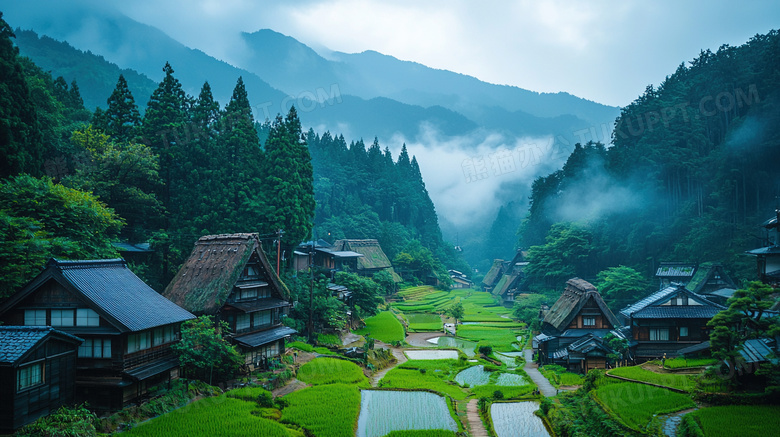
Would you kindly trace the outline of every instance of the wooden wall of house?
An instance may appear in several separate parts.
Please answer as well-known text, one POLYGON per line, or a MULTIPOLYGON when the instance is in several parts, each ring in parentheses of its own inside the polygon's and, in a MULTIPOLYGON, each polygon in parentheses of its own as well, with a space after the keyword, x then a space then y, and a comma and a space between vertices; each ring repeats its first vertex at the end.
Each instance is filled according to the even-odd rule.
POLYGON ((75 367, 76 353, 73 344, 56 340, 49 340, 37 349, 27 358, 16 367, 0 367, 0 430, 6 431, 19 428, 36 420, 54 411, 62 405, 72 403, 74 399, 75 383, 75 367), (34 362, 43 362, 42 384, 17 392, 17 374, 18 366, 28 365, 34 362))

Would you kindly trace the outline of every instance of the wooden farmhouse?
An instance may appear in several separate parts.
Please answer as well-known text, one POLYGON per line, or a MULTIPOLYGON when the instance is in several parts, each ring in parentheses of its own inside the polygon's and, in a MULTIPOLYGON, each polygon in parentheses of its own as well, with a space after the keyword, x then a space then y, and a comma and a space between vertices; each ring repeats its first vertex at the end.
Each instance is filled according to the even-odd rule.
POLYGON ((0 433, 10 433, 17 429, 57 410, 60 406, 73 403, 74 399, 77 352, 82 339, 47 326, 0 326, 0 433))
POLYGON ((482 281, 482 285, 483 291, 491 292, 499 281, 503 276, 504 267, 505 261, 501 259, 494 259, 493 263, 491 267, 485 275, 482 281))
POLYGON ((335 273, 344 270, 355 272, 358 270, 358 259, 365 256, 363 254, 349 250, 336 250, 336 248, 325 241, 320 239, 320 240, 303 243, 298 247, 294 253, 293 262, 295 271, 302 271, 307 270, 311 266, 324 273, 332 280, 335 278, 335 273))
POLYGON ((377 239, 342 239, 335 242, 333 246, 335 251, 346 252, 353 252, 362 255, 356 258, 356 273, 362 276, 373 276, 373 274, 384 270, 388 271, 392 276, 396 284, 404 281, 395 271, 390 260, 384 252, 377 239))
POLYGON ((619 321, 606 305, 595 287, 587 281, 577 278, 567 280, 565 291, 546 314, 542 322, 541 334, 533 338, 538 346, 540 364, 557 364, 566 367, 572 371, 585 373, 592 368, 606 368, 608 356, 612 351, 602 339, 609 333, 621 338, 626 338, 620 329, 619 321))
POLYGON ((635 359, 642 361, 659 358, 677 356, 680 350, 689 348, 709 340, 709 330, 706 325, 709 320, 725 307, 715 303, 679 284, 673 284, 621 310, 620 314, 625 323, 630 327, 632 340, 631 345, 635 359))
POLYGON ((91 408, 99 410, 117 410, 147 392, 148 388, 177 377, 179 368, 178 361, 170 347, 179 340, 181 323, 195 316, 161 296, 130 271, 123 259, 75 261, 63 261, 52 259, 47 264, 45 270, 19 291, 7 299, 0 307, 0 319, 4 325, 48 326, 83 339, 77 352, 75 402, 89 402, 91 408))
POLYGON ((297 331, 282 325, 282 317, 288 313, 290 306, 288 291, 272 268, 262 248, 257 234, 244 233, 203 236, 197 241, 189 257, 162 294, 171 301, 198 315, 212 315, 218 321, 226 321, 230 328, 230 337, 245 356, 245 361, 249 368, 266 366, 269 359, 280 356, 284 351, 285 339, 297 331))
POLYGON ((775 216, 764 222, 761 226, 764 230, 765 234, 762 243, 762 247, 748 251, 747 254, 756 257, 757 275, 760 281, 775 288, 780 288, 780 228, 778 225, 780 222, 780 209, 778 209, 775 216))

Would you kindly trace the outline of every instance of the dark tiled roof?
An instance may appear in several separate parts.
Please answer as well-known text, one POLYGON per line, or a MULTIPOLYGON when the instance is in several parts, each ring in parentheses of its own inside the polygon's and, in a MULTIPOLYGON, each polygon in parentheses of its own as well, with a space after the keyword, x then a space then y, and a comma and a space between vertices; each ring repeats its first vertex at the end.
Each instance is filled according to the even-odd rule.
POLYGON ((258 311, 289 306, 289 302, 281 299, 271 298, 264 298, 246 302, 232 302, 227 305, 248 313, 258 311))
POLYGON ((745 358, 746 363, 759 363, 769 361, 776 362, 776 358, 770 356, 775 352, 767 345, 772 340, 766 339, 751 339, 745 341, 742 348, 739 352, 742 357, 745 358))
POLYGON ((704 341, 704 342, 691 346, 681 349, 677 351, 678 355, 692 354, 695 353, 710 349, 710 345, 709 341, 704 341))
POLYGON ((619 312, 627 319, 631 317, 638 318, 710 318, 726 307, 711 302, 702 296, 692 292, 679 284, 673 284, 648 296, 634 304, 627 306, 619 312), (689 300, 693 300, 702 305, 672 306, 659 306, 679 293, 687 294, 689 300))
POLYGON ((46 338, 51 335, 57 335, 73 341, 80 344, 83 340, 79 338, 57 330, 48 326, 0 326, 0 363, 14 364, 29 351, 46 338))
POLYGON ((263 331, 249 334, 234 338, 235 341, 241 345, 246 347, 253 348, 261 346, 296 333, 297 331, 291 328, 283 326, 263 331))
POLYGON ((651 306, 638 311, 633 314, 633 319, 710 319, 720 311, 718 308, 706 306, 651 306))
POLYGON ((136 380, 141 381, 160 374, 161 373, 172 369, 179 366, 179 361, 175 356, 160 360, 156 360, 152 362, 127 371, 124 373, 136 380))
POLYGON ((745 252, 752 255, 769 255, 780 254, 780 245, 774 245, 772 246, 764 247, 745 252))
POLYGON ((87 300, 95 305, 104 313, 121 325, 119 329, 132 332, 185 321, 194 318, 194 315, 170 301, 155 291, 128 269, 125 262, 119 258, 112 260, 64 261, 55 260, 49 263, 50 268, 58 269, 66 280, 87 300))

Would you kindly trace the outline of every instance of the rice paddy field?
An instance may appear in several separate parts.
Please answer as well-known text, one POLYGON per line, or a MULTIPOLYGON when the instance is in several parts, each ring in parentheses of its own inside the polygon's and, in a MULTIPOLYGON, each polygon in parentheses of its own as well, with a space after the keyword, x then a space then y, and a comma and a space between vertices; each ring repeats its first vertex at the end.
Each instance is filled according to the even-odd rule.
POLYGON ((393 431, 437 429, 457 432, 459 428, 456 422, 451 415, 445 398, 428 392, 388 391, 364 390, 361 397, 360 414, 357 427, 357 437, 382 437, 393 431))
POLYGON ((622 367, 614 369, 608 371, 609 374, 639 381, 649 382, 651 383, 679 389, 687 391, 691 391, 695 386, 695 381, 691 376, 687 375, 668 373, 656 373, 639 366, 632 366, 628 367, 622 367))
POLYGON ((508 352, 515 351, 520 349, 517 338, 523 331, 521 328, 509 328, 475 325, 459 325, 457 328, 457 335, 471 341, 477 342, 479 346, 485 345, 492 346, 494 351, 503 352, 508 352))
POLYGON ((512 403, 492 403, 490 410, 490 414, 496 436, 499 437, 548 437, 549 435, 541 418, 533 414, 540 407, 536 402, 514 402, 512 403))
POLYGON ((594 395, 596 399, 610 414, 629 428, 642 432, 656 415, 670 413, 693 407, 696 405, 688 395, 674 392, 669 390, 648 385, 628 382, 603 385, 594 391, 594 395))
POLYGON ((404 340, 405 334, 403 326, 392 312, 388 311, 383 311, 374 316, 370 317, 365 320, 366 326, 359 330, 354 332, 361 335, 366 335, 386 343, 400 342, 404 340))
POLYGON ((388 372, 378 383, 379 387, 386 388, 417 389, 424 389, 433 390, 448 395, 457 400, 463 400, 468 396, 468 392, 451 381, 447 374, 433 370, 426 370, 424 373, 419 370, 397 367, 388 372))
MULTIPOLYGON (((311 387, 285 395, 284 399, 290 404, 282 411, 282 422, 291 423, 304 427, 318 437, 342 437, 354 435, 361 403, 361 393, 356 385, 348 384, 331 384, 311 387)), ((266 435, 246 432, 241 435, 266 435)))
POLYGON ((334 383, 357 384, 363 386, 368 385, 368 380, 362 371, 361 367, 352 362, 340 359, 321 357, 312 360, 305 364, 298 370, 297 379, 313 385, 334 384, 334 383))
POLYGON ((303 434, 287 428, 278 422, 251 414, 259 408, 256 403, 227 397, 223 395, 217 397, 202 399, 182 408, 143 423, 121 434, 128 436, 150 436, 183 437, 212 436, 217 435, 230 437, 234 436, 259 435, 270 437, 286 437, 296 435, 303 436, 303 434))
POLYGON ((765 436, 776 435, 780 429, 780 406, 774 405, 756 405, 752 406, 742 405, 732 405, 730 406, 720 406, 704 408, 690 413, 689 414, 699 425, 705 436, 710 437, 751 436, 765 436))
POLYGON ((440 316, 436 314, 424 313, 409 313, 404 315, 409 323, 409 330, 412 332, 418 332, 443 331, 443 324, 440 316))

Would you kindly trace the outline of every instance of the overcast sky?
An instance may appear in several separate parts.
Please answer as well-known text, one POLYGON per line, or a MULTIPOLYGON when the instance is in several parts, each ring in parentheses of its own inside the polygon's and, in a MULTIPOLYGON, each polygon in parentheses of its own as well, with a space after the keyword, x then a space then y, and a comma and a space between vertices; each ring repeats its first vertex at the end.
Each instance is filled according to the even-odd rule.
POLYGON ((513 85, 538 92, 564 91, 604 104, 625 106, 638 96, 648 84, 658 84, 683 61, 690 61, 704 48, 715 50, 722 44, 740 45, 754 35, 780 26, 780 6, 774 1, 655 1, 649 2, 611 1, 492 1, 480 2, 464 0, 401 1, 359 0, 312 0, 291 2, 244 0, 137 0, 116 2, 118 6, 132 18, 159 28, 183 43, 228 61, 242 54, 237 32, 269 28, 293 37, 320 51, 327 49, 350 53, 372 50, 436 68, 467 74, 492 83, 513 85))

